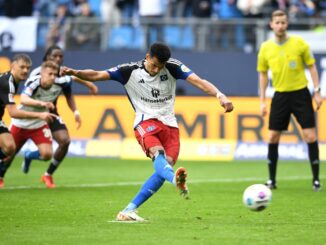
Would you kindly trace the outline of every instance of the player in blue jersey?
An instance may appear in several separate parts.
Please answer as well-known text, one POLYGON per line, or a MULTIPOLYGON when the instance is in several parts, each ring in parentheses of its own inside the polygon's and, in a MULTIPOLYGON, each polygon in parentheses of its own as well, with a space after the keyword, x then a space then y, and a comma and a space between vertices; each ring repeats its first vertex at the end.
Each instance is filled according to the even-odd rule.
POLYGON ((170 182, 178 188, 182 196, 187 197, 189 192, 186 184, 187 172, 185 168, 181 167, 174 172, 173 168, 178 158, 180 148, 179 131, 176 119, 174 113, 174 105, 176 93, 176 83, 177 79, 183 79, 209 95, 217 97, 221 106, 228 112, 233 111, 233 104, 218 88, 208 81, 199 77, 180 61, 171 58, 171 53, 169 47, 162 43, 154 43, 150 47, 145 59, 138 62, 119 65, 110 69, 102 71, 86 70, 76 70, 66 67, 62 67, 62 74, 73 75, 89 81, 112 80, 116 80, 122 84, 135 111, 134 131, 137 139, 147 156, 152 159, 154 167, 154 172, 144 184, 133 200, 129 203, 125 209, 118 213, 117 218, 118 221, 143 221, 145 220, 136 213, 136 209, 155 193, 159 190, 165 181, 170 182))

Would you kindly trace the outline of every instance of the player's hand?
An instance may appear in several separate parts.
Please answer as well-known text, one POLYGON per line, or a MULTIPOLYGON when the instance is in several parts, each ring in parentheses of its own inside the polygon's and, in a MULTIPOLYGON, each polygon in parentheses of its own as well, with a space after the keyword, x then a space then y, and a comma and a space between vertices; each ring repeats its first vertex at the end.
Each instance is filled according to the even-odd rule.
POLYGON ((76 126, 76 129, 79 129, 81 127, 82 121, 78 110, 77 109, 74 113, 76 126))
POLYGON ((313 97, 315 101, 317 107, 315 108, 318 110, 319 110, 323 102, 323 100, 320 94, 321 93, 315 93, 313 97))
POLYGON ((91 82, 89 82, 89 86, 88 86, 90 94, 95 95, 98 93, 98 87, 94 84, 91 82))
POLYGON ((219 96, 220 104, 225 110, 225 113, 233 111, 234 107, 231 101, 223 94, 219 96))
POLYGON ((260 106, 261 114, 264 118, 267 114, 267 107, 265 102, 261 102, 260 106))
POLYGON ((63 65, 60 69, 60 76, 69 75, 74 75, 74 69, 64 66, 63 65))
POLYGON ((47 108, 45 109, 51 110, 55 109, 55 107, 53 103, 51 102, 43 102, 42 105, 42 107, 47 108))
POLYGON ((47 122, 48 123, 54 122, 53 121, 55 117, 56 119, 57 115, 47 112, 42 112, 41 111, 40 116, 39 118, 47 122))

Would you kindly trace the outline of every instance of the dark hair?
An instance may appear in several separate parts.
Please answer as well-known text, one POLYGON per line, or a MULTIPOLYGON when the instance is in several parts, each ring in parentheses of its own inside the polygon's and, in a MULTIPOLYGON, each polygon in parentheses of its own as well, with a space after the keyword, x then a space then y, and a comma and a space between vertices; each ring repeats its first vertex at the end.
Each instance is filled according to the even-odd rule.
POLYGON ((30 65, 32 65, 32 61, 30 57, 31 56, 29 56, 26 54, 17 54, 13 57, 12 62, 16 62, 20 60, 21 60, 30 65))
POLYGON ((152 44, 149 49, 149 55, 152 57, 156 57, 160 63, 164 63, 168 61, 171 56, 171 52, 169 47, 166 44, 157 42, 157 43, 152 44))
POLYGON ((47 61, 48 60, 48 56, 50 56, 52 54, 53 50, 59 50, 63 51, 62 50, 59 46, 55 45, 53 45, 49 47, 46 51, 43 57, 43 61, 47 61))
POLYGON ((59 66, 54 62, 50 60, 46 61, 45 60, 42 64, 41 69, 47 68, 51 68, 57 71, 59 70, 59 66))
POLYGON ((274 17, 279 17, 284 16, 288 17, 288 15, 285 11, 281 10, 276 10, 272 12, 271 16, 271 20, 273 20, 274 17))

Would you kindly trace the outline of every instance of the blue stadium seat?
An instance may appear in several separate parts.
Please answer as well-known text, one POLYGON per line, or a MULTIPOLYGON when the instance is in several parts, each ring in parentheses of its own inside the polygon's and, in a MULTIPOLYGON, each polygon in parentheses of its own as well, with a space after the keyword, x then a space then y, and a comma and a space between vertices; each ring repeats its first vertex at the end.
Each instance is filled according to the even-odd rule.
POLYGON ((49 29, 47 24, 39 24, 37 30, 37 46, 38 48, 42 48, 46 47, 47 43, 47 36, 49 29))
POLYGON ((143 47, 144 43, 144 37, 142 29, 139 27, 125 26, 121 26, 119 27, 113 27, 109 35, 108 42, 108 48, 113 49, 129 48, 130 49, 140 49, 143 47))
POLYGON ((195 45, 195 41, 192 27, 190 26, 184 26, 183 29, 183 33, 182 44, 182 48, 187 49, 193 49, 195 45))
POLYGON ((91 9, 95 16, 101 16, 101 11, 100 9, 101 1, 97 0, 88 0, 89 5, 91 9))
POLYGON ((173 48, 184 49, 192 49, 194 46, 194 39, 193 32, 191 26, 182 26, 182 27, 174 25, 169 25, 164 27, 164 39, 167 44, 173 48))

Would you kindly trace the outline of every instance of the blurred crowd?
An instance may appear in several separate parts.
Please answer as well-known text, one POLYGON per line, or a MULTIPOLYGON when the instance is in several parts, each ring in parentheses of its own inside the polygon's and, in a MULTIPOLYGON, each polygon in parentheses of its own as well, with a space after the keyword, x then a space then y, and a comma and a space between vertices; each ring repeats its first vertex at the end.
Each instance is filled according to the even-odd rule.
POLYGON ((106 20, 113 18, 136 18, 144 15, 172 17, 228 18, 243 17, 261 18, 269 15, 272 10, 277 9, 288 10, 290 17, 326 17, 326 0, 0 0, 0 15, 9 17, 28 16, 35 16, 52 17, 58 15, 64 6, 67 16, 77 17, 83 14, 83 5, 89 5, 91 16, 96 16, 106 20))
MULTIPOLYGON (((268 18, 271 12, 276 9, 282 9, 288 11, 291 20, 303 18, 326 18, 326 0, 0 0, 0 15, 9 17, 28 16, 38 16, 52 19, 46 29, 46 46, 57 44, 65 48, 78 49, 90 49, 99 46, 101 29, 97 26, 98 20, 113 24, 119 24, 123 20, 127 19, 138 24, 146 23, 146 19, 154 20, 152 28, 157 28, 157 35, 156 39, 160 41, 162 38, 160 29, 162 25, 154 25, 164 18, 203 18, 215 20, 229 20, 243 18, 268 18), (66 21, 70 19, 74 19, 73 24, 68 25, 66 21), (94 18, 94 21, 88 21, 86 25, 84 20, 90 20, 94 18)), ((221 26, 219 30, 224 34, 230 31, 228 27, 221 26)), ((249 30, 245 28, 241 31, 245 33, 249 30)), ((239 30, 232 30, 231 31, 236 32, 239 30)))

